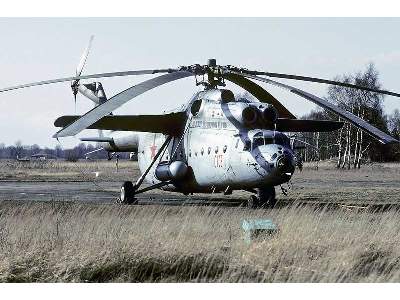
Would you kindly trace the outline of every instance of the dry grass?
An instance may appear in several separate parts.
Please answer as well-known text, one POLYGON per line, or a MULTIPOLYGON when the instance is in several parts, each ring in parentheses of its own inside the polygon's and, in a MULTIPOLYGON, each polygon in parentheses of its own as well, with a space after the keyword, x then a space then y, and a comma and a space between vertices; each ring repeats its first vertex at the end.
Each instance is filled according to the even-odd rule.
POLYGON ((205 282, 400 282, 400 222, 399 213, 395 211, 376 213, 289 207, 273 210, 249 210, 241 208, 145 206, 128 207, 112 205, 79 204, 58 202, 48 203, 4 201, 0 203, 0 281, 7 282, 184 282, 190 281, 205 282), (241 219, 253 217, 270 218, 279 225, 279 234, 258 240, 248 247, 242 240, 241 219))
MULTIPOLYGON (((128 207, 108 204, 82 204, 71 202, 41 202, 3 201, 0 205, 0 281, 11 282, 205 282, 400 282, 400 213, 394 210, 374 213, 367 210, 326 209, 290 206, 272 210, 251 210, 240 208, 187 206, 177 207, 152 205, 128 207), (279 234, 261 239, 248 246, 244 243, 240 225, 243 218, 269 218, 279 225, 279 234)), ((365 166, 360 170, 343 171, 335 169, 331 162, 319 163, 319 169, 315 171, 314 164, 306 164, 302 173, 295 174, 292 188, 287 198, 278 193, 279 199, 354 203, 399 203, 400 185, 400 164, 377 164, 365 166)), ((119 172, 115 172, 115 161, 84 161, 73 163, 59 161, 33 162, 0 161, 0 181, 40 181, 80 181, 84 183, 93 179, 93 172, 102 172, 98 180, 118 182, 138 177, 137 163, 121 161, 119 172)), ((235 193, 231 197, 248 197, 242 193, 235 193)))

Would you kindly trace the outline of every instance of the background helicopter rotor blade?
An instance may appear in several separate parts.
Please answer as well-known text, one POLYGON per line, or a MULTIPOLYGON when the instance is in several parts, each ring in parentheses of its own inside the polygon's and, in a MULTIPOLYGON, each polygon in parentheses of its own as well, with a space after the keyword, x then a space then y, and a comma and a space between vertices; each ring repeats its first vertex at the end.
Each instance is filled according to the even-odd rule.
POLYGON ((82 55, 76 70, 76 76, 80 76, 82 73, 82 72, 87 60, 91 47, 94 37, 94 35, 91 35, 89 42, 87 47, 82 55))
POLYGON ((134 98, 152 89, 167 83, 190 76, 194 76, 193 72, 185 71, 180 71, 167 74, 165 74, 148 80, 131 87, 110 98, 109 100, 100 105, 95 107, 80 118, 56 133, 53 137, 57 138, 60 137, 72 136, 77 134, 110 113, 117 108, 134 98))
POLYGON ((47 80, 19 85, 0 89, 0 93, 3 92, 30 87, 58 83, 71 81, 83 79, 100 78, 120 77, 124 76, 141 75, 148 75, 160 73, 171 73, 179 71, 179 69, 156 69, 152 70, 138 70, 126 71, 116 72, 102 73, 87 75, 71 77, 60 78, 47 80))
MULTIPOLYGON (((89 54, 94 36, 92 35, 89 40, 88 46, 86 48, 81 57, 76 70, 76 76, 80 76, 81 75, 86 62, 89 54)), ((75 111, 76 109, 76 105, 77 95, 79 88, 79 79, 75 79, 71 84, 71 87, 73 92, 75 107, 75 111)))
POLYGON ((343 118, 355 126, 363 130, 384 144, 394 143, 399 141, 387 134, 376 128, 364 120, 341 108, 327 101, 316 96, 294 87, 274 81, 270 79, 265 78, 253 75, 246 75, 241 73, 241 75, 252 79, 260 81, 280 87, 304 98, 312 102, 325 109, 326 109, 343 118))
POLYGON ((224 73, 223 77, 244 89, 250 93, 261 102, 266 103, 273 105, 275 109, 277 109, 280 118, 297 119, 287 108, 268 92, 260 86, 254 82, 243 77, 243 76, 231 73, 224 73))
POLYGON ((304 76, 291 74, 277 73, 245 70, 240 70, 241 73, 252 75, 263 75, 269 77, 287 79, 303 81, 311 82, 328 84, 333 85, 340 86, 357 89, 378 93, 392 96, 396 97, 400 97, 400 93, 393 92, 384 90, 374 89, 367 87, 359 85, 330 80, 313 77, 304 76))

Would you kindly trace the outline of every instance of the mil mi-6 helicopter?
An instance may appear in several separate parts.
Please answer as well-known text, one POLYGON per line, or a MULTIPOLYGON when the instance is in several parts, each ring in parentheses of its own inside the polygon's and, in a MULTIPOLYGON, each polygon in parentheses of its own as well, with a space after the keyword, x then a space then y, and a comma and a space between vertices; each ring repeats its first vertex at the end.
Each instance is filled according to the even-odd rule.
POLYGON ((120 192, 120 202, 124 204, 137 204, 137 194, 159 188, 168 191, 180 192, 184 194, 222 192, 229 195, 236 190, 244 190, 254 193, 247 204, 251 207, 272 207, 276 204, 275 187, 289 181, 295 170, 295 158, 293 144, 286 133, 305 132, 327 132, 337 130, 343 126, 344 122, 325 120, 299 120, 272 95, 253 81, 258 81, 279 87, 308 100, 329 111, 364 131, 384 144, 400 142, 362 119, 325 100, 297 88, 276 81, 269 78, 278 78, 329 84, 400 97, 398 93, 324 79, 296 75, 250 70, 229 65, 225 66, 218 65, 215 59, 209 59, 206 65, 192 65, 175 68, 126 71, 85 75, 81 75, 91 44, 92 38, 77 68, 76 76, 36 82, 0 89, 3 92, 35 86, 64 82, 70 82, 75 98, 79 92, 94 102, 96 107, 81 116, 62 116, 55 121, 55 126, 63 128, 52 137, 58 138, 76 135, 85 129, 121 131, 129 132, 129 135, 118 138, 100 135, 95 138, 83 138, 82 141, 101 142, 107 151, 134 151, 138 153, 138 159, 141 175, 134 184, 129 180, 122 184, 120 192), (195 93, 182 110, 159 115, 112 115, 114 110, 138 96, 161 85, 181 79, 194 76, 196 86, 204 86, 203 90, 195 93), (128 88, 108 99, 100 82, 81 84, 80 80, 147 74, 163 74, 128 88), (231 90, 224 88, 227 81, 237 85, 252 95, 256 100, 236 97, 231 90), (147 187, 141 188, 144 181, 148 183, 147 187))

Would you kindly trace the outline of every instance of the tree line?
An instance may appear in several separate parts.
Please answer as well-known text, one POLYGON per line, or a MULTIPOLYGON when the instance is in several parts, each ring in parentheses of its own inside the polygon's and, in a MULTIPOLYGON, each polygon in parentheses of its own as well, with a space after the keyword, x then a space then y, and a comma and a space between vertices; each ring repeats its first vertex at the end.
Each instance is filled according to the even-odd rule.
MULTIPOLYGON (((34 156, 38 155, 42 155, 47 158, 54 159, 64 159, 70 161, 74 161, 88 157, 92 159, 107 159, 108 155, 106 151, 103 150, 92 153, 88 155, 87 154, 100 148, 91 144, 80 143, 73 148, 67 149, 63 149, 59 144, 53 149, 47 147, 43 148, 37 145, 23 145, 21 141, 17 141, 14 145, 9 145, 7 147, 4 143, 0 143, 0 159, 30 159, 34 156)), ((119 158, 129 158, 129 153, 119 153, 119 158)))
MULTIPOLYGON (((361 164, 367 162, 375 162, 400 161, 400 144, 387 145, 383 145, 373 138, 359 129, 347 122, 345 122, 344 126, 338 131, 327 133, 305 133, 297 135, 298 143, 306 146, 298 152, 303 161, 315 161, 329 159, 335 159, 337 168, 360 168, 361 164)), ((327 94, 326 100, 337 105, 342 108, 367 121, 377 128, 399 140, 400 136, 400 114, 397 108, 392 114, 386 115, 383 110, 383 104, 384 95, 371 92, 337 86, 329 86, 327 94)), ((334 78, 335 80, 364 86, 376 89, 382 89, 382 85, 379 80, 379 74, 374 65, 372 63, 367 66, 366 70, 352 75, 345 75, 334 78)), ((344 120, 325 110, 315 110, 301 118, 305 119, 330 120, 344 121, 344 120)))

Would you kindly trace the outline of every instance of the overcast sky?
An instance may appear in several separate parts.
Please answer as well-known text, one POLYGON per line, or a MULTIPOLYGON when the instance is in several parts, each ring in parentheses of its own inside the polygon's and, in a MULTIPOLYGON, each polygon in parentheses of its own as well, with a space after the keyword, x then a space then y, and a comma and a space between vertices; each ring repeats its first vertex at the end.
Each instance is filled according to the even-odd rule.
MULTIPOLYGON (((205 64, 208 58, 216 58, 218 64, 228 64, 273 72, 291 73, 331 79, 340 74, 364 70, 368 62, 374 62, 379 72, 384 89, 400 91, 399 77, 400 65, 400 19, 361 19, 277 18, 249 19, 245 18, 195 19, 143 19, 139 18, 107 19, 4 19, 0 20, 1 49, 0 62, 0 87, 41 80, 74 75, 75 69, 91 35, 96 36, 83 74, 140 69, 173 67, 198 63, 205 64)), ((36 144, 53 147, 58 144, 51 136, 58 130, 53 125, 54 120, 61 115, 75 114, 74 103, 69 83, 61 83, 0 94, 0 143, 13 144, 19 139, 24 144, 36 144)), ((194 86, 194 79, 186 79, 160 87, 136 98, 115 112, 126 114, 157 113, 178 107, 187 101, 198 88, 194 86)), ((302 115, 313 109, 314 105, 292 94, 268 86, 268 90, 297 115, 302 115)), ((150 77, 149 76, 101 79, 108 97, 126 88, 150 77)), ((326 85, 286 81, 291 84, 320 96, 326 96, 326 85)), ((400 99, 386 96, 384 104, 386 113, 400 107, 400 99)), ((78 95, 77 113, 82 114, 93 107, 90 101, 78 95)), ((79 143, 78 138, 60 140, 64 148, 79 143)), ((94 136, 90 131, 85 131, 78 136, 94 136)))

